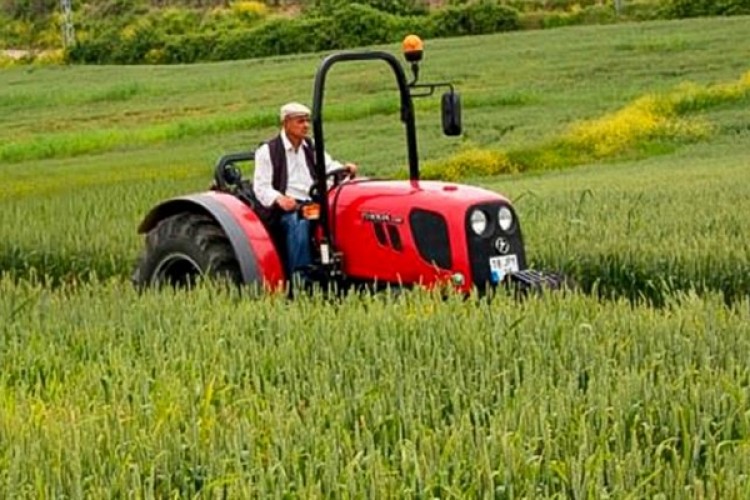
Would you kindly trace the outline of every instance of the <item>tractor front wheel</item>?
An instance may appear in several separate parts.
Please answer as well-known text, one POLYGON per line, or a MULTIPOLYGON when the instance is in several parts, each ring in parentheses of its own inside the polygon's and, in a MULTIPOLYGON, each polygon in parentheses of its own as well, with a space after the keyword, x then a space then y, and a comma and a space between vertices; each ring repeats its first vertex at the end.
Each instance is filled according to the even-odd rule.
POLYGON ((146 235, 146 247, 140 258, 133 275, 133 282, 141 288, 167 285, 178 288, 192 287, 199 279, 206 278, 222 280, 235 284, 241 284, 242 277, 239 265, 229 240, 223 230, 214 219, 207 215, 187 212, 183 212, 163 219, 146 235))

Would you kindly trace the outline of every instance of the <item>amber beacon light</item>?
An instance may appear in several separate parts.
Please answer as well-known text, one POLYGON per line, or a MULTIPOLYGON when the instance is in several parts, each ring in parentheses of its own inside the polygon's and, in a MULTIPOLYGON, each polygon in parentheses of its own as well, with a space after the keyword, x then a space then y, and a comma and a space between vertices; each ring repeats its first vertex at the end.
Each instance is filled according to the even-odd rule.
POLYGON ((415 63, 421 60, 423 55, 424 44, 422 40, 418 35, 410 34, 405 37, 402 44, 403 53, 405 58, 408 62, 415 63))

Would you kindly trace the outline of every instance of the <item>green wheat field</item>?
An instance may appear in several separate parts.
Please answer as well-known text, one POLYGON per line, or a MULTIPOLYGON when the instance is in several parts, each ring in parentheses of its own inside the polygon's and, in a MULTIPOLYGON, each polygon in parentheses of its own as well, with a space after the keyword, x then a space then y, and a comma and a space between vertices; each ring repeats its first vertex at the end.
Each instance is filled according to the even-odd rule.
MULTIPOLYGON (((275 133, 278 107, 289 99, 309 102, 320 54, 186 66, 16 67, 0 71, 0 498, 361 498, 747 498, 750 494, 750 67, 747 50, 748 16, 577 28, 427 41, 422 79, 454 82, 463 96, 465 134, 457 140, 440 136, 439 99, 417 101, 420 155, 428 176, 485 186, 511 197, 519 214, 532 267, 565 271, 578 285, 573 292, 537 295, 527 300, 448 296, 428 291, 324 298, 247 297, 205 284, 192 291, 135 291, 128 278, 143 243, 135 228, 150 207, 167 197, 207 189, 218 156, 254 147, 275 133)), ((405 175, 406 155, 397 97, 385 64, 337 65, 330 74, 325 111, 327 147, 335 157, 358 162, 363 176, 388 178, 405 175)))

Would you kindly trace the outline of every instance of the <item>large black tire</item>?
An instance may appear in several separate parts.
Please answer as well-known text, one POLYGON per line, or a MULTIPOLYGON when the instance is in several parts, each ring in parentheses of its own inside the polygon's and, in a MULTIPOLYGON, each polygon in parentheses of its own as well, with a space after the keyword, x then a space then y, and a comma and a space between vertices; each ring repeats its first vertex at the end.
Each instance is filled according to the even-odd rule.
POLYGON ((182 212, 162 220, 146 235, 146 247, 139 259, 132 277, 134 283, 141 288, 167 286, 183 288, 193 286, 198 280, 203 278, 216 279, 238 285, 242 283, 242 276, 239 264, 227 236, 215 220, 208 215, 188 212, 182 212))

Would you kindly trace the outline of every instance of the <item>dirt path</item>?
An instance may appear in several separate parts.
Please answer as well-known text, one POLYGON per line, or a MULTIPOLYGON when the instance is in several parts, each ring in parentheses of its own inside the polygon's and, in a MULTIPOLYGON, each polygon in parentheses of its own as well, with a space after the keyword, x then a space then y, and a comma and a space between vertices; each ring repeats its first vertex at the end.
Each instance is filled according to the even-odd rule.
POLYGON ((32 51, 28 50, 14 49, 7 49, 3 50, 0 50, 0 54, 1 54, 12 59, 17 60, 32 54, 32 51))

